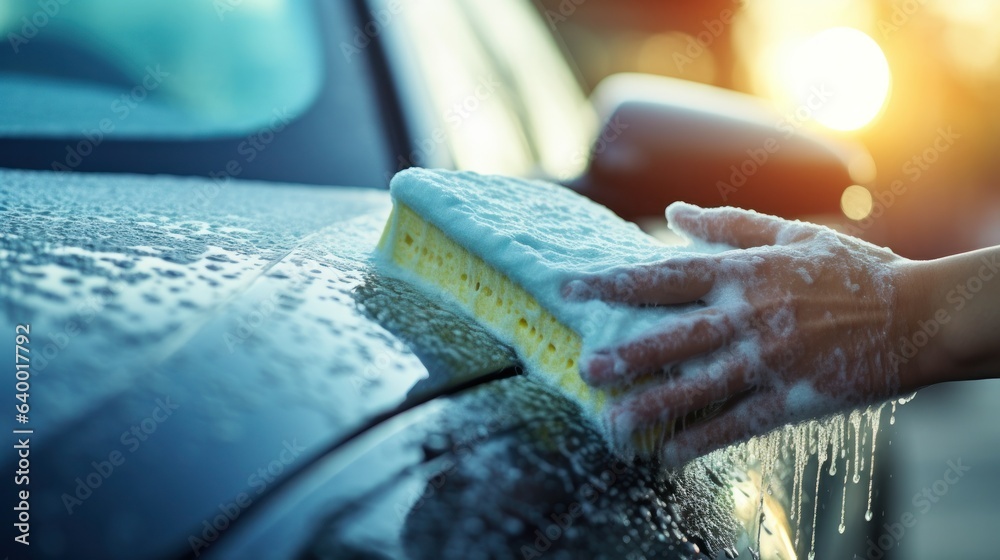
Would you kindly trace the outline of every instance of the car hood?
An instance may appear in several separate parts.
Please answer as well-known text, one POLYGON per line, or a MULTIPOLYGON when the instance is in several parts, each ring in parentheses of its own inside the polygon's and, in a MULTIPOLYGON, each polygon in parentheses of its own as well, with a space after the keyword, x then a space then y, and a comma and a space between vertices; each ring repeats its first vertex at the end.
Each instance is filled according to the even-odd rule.
POLYGON ((480 329, 434 305, 404 285, 374 273, 369 260, 391 206, 387 192, 189 178, 35 172, 0 170, 0 323, 8 334, 19 324, 30 325, 31 372, 28 421, 10 429, 32 429, 32 510, 38 523, 39 547, 47 556, 60 556, 89 542, 111 543, 120 554, 140 557, 182 541, 191 524, 246 487, 254 469, 280 458, 280 473, 260 476, 264 488, 389 415, 514 364, 513 354, 480 329))

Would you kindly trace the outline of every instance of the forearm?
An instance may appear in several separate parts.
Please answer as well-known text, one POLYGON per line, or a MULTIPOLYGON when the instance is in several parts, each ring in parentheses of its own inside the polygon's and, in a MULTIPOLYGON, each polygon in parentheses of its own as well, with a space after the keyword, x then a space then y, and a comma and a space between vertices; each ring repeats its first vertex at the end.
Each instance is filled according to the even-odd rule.
POLYGON ((913 389, 934 383, 949 381, 1000 377, 1000 246, 914 264, 910 266, 907 292, 918 301, 908 307, 916 311, 909 317, 911 341, 921 341, 921 330, 927 337, 927 344, 918 350, 915 379, 903 385, 913 389))

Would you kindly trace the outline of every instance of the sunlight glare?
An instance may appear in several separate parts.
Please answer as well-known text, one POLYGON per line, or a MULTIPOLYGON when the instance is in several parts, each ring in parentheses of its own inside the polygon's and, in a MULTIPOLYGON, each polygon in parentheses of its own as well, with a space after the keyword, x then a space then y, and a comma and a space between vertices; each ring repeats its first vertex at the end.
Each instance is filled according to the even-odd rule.
POLYGON ((891 79, 888 63, 882 50, 873 39, 861 31, 848 27, 837 27, 824 30, 789 50, 777 68, 778 90, 788 97, 796 112, 808 112, 812 119, 832 129, 845 131, 859 129, 872 122, 880 113, 888 97, 891 79))

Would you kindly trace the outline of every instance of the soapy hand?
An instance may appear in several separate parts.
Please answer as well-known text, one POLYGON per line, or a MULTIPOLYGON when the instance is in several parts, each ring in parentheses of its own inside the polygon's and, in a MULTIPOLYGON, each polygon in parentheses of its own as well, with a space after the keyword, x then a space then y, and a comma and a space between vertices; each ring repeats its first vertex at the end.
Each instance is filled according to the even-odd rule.
POLYGON ((657 330, 615 348, 598 350, 582 365, 581 374, 592 387, 618 387, 624 392, 611 407, 609 418, 614 432, 623 438, 644 427, 676 421, 674 437, 663 445, 664 459, 675 464, 787 423, 889 398, 903 390, 917 388, 917 362, 901 356, 898 344, 916 319, 912 306, 899 303, 906 292, 911 262, 883 249, 824 227, 731 208, 705 209, 675 202, 666 212, 672 229, 689 238, 739 247, 716 255, 679 256, 651 266, 618 270, 569 282, 563 292, 568 299, 599 299, 627 305, 666 305, 700 302, 700 308, 667 318, 657 330))

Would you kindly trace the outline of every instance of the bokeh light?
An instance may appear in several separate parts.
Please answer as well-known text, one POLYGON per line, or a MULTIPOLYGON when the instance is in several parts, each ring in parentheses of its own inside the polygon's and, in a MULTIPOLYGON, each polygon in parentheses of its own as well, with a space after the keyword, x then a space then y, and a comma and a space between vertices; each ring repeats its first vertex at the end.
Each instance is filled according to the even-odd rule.
POLYGON ((869 216, 873 208, 874 201, 871 192, 863 186, 857 185, 853 185, 846 188, 841 197, 841 208, 847 218, 857 221, 862 220, 869 216))

